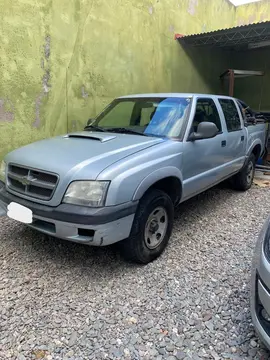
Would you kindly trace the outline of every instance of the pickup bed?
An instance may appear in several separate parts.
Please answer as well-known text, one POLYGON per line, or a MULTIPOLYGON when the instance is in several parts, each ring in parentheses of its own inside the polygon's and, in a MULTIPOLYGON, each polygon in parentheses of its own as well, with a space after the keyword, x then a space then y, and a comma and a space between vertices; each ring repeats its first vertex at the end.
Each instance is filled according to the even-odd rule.
POLYGON ((142 94, 117 98, 110 104, 94 119, 88 122, 83 131, 55 137, 33 143, 13 151, 7 155, 2 163, 0 173, 0 215, 12 218, 48 235, 63 239, 95 246, 103 246, 119 242, 126 258, 141 263, 147 263, 158 257, 166 247, 172 232, 175 206, 227 179, 235 189, 242 191, 248 190, 252 184, 255 168, 255 163, 264 150, 265 136, 265 123, 248 126, 241 103, 232 97, 201 94, 173 94, 142 94))

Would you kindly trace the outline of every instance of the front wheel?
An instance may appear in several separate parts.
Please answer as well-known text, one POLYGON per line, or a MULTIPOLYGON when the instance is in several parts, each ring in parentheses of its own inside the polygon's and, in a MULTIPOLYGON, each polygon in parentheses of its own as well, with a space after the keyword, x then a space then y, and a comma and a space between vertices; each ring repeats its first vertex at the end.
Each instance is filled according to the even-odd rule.
POLYGON ((125 258, 134 262, 142 264, 146 264, 152 261, 161 255, 168 243, 173 228, 174 208, 171 198, 165 192, 155 189, 148 191, 140 201, 134 220, 130 236, 128 239, 122 241, 121 246, 122 253, 125 258))
POLYGON ((254 154, 252 153, 249 158, 246 164, 241 171, 232 178, 232 183, 233 187, 237 190, 244 191, 248 190, 252 185, 255 173, 255 167, 256 159, 254 154))

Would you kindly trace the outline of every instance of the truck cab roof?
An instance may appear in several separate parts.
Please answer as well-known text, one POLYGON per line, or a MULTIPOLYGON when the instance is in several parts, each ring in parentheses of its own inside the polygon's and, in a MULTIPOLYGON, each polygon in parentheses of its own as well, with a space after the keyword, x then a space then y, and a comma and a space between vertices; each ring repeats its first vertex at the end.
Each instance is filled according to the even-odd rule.
POLYGON ((160 98, 169 97, 173 98, 184 97, 190 98, 194 97, 198 97, 217 98, 225 98, 232 99, 232 97, 223 95, 206 94, 194 93, 146 93, 144 94, 134 94, 118 97, 118 99, 137 98, 160 98))

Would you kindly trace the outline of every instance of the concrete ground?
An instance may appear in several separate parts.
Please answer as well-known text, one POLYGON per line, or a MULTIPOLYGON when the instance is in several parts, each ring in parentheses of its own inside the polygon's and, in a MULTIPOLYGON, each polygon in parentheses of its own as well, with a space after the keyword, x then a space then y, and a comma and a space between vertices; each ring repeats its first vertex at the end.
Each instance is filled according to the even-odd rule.
POLYGON ((255 336, 249 313, 249 286, 251 262, 257 235, 269 211, 270 190, 254 186, 249 192, 241 193, 222 188, 216 188, 185 203, 177 210, 173 235, 166 251, 158 260, 144 267, 128 264, 120 258, 115 248, 93 248, 48 238, 16 222, 1 218, 0 226, 0 359, 74 359, 195 359, 268 359, 268 353, 255 336))

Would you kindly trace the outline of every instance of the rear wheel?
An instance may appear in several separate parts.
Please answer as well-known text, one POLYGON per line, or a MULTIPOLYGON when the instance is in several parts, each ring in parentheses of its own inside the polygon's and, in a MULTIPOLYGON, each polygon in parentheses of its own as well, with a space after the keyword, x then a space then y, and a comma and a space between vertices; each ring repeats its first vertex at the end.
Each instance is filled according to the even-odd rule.
POLYGON ((232 178, 232 185, 236 190, 245 191, 249 189, 252 185, 254 177, 255 171, 255 167, 256 159, 254 154, 252 153, 249 158, 246 164, 241 171, 232 178))
POLYGON ((156 189, 152 189, 142 198, 139 204, 134 220, 131 232, 130 237, 121 243, 121 248, 123 256, 127 259, 137 263, 146 264, 152 261, 161 255, 167 245, 172 232, 174 212, 174 207, 171 198, 164 192, 156 189))

